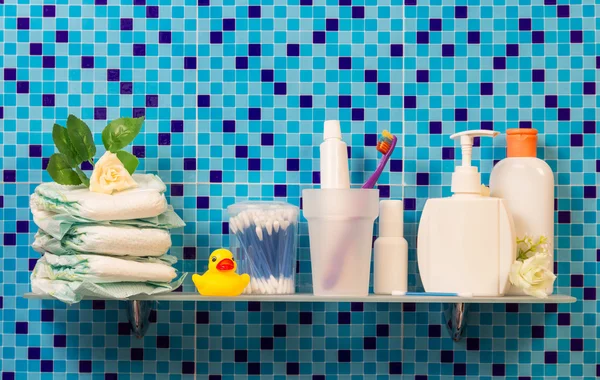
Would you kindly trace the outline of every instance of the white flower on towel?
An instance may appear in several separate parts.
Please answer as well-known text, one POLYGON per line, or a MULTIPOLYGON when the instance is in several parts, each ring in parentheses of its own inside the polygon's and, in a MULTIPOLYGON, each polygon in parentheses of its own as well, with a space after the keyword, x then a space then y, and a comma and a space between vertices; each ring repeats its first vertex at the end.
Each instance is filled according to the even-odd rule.
POLYGON ((90 191, 108 194, 111 194, 116 191, 122 191, 128 189, 133 188, 138 186, 117 156, 117 155, 108 151, 96 162, 90 181, 90 191))
POLYGON ((515 286, 519 287, 527 294, 539 298, 546 298, 547 296, 545 289, 551 287, 556 277, 550 269, 552 264, 550 255, 544 252, 539 252, 523 261, 517 260, 512 265, 510 275, 510 282, 515 286))

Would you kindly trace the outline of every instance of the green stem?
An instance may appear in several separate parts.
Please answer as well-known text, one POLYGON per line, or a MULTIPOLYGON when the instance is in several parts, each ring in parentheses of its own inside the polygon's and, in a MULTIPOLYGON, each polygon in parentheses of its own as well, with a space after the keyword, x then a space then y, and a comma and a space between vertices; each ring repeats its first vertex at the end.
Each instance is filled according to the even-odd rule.
POLYGON ((89 187, 90 183, 90 181, 88 177, 86 175, 79 167, 76 167, 74 168, 78 176, 81 180, 83 184, 87 187, 89 187))

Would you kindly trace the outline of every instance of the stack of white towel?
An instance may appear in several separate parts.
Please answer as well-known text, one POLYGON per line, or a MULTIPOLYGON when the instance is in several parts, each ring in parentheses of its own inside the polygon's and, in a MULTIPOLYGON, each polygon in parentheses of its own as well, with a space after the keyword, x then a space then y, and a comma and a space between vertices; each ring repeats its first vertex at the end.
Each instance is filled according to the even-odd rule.
POLYGON ((33 293, 48 294, 67 303, 79 302, 84 296, 124 298, 139 294, 154 294, 172 291, 180 285, 186 274, 174 281, 178 274, 172 266, 178 259, 167 254, 171 244, 169 229, 186 225, 167 203, 165 196, 166 186, 157 176, 150 174, 134 174, 133 178, 139 187, 109 195, 91 192, 83 186, 66 186, 53 183, 44 183, 37 187, 30 200, 34 221, 39 228, 32 247, 43 255, 38 261, 31 276, 33 293))

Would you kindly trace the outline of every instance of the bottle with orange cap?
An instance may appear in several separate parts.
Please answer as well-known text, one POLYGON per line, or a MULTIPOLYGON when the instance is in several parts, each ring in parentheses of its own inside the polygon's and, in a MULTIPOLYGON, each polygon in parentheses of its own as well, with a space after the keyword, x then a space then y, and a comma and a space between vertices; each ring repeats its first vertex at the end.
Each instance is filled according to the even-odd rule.
MULTIPOLYGON (((554 178, 552 170, 547 163, 537 157, 537 137, 538 131, 534 129, 508 129, 507 134, 507 157, 494 166, 490 178, 490 189, 492 197, 503 198, 514 220, 517 243, 519 248, 517 260, 523 260, 531 256, 535 250, 544 250, 551 258, 548 263, 553 263, 554 221, 554 178)), ((512 295, 523 295, 524 291, 512 285, 507 294, 512 295)), ((545 289, 547 294, 552 294, 552 286, 545 289)), ((547 269, 553 272, 553 267, 547 269)))

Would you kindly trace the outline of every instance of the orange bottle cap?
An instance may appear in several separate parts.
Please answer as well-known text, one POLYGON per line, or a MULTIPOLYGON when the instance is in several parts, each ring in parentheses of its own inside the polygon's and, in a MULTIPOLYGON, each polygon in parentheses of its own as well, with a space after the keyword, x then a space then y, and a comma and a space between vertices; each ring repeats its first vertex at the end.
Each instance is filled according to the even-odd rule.
POLYGON ((534 129, 509 129, 506 131, 507 135, 507 157, 536 157, 537 139, 538 130, 534 129))

